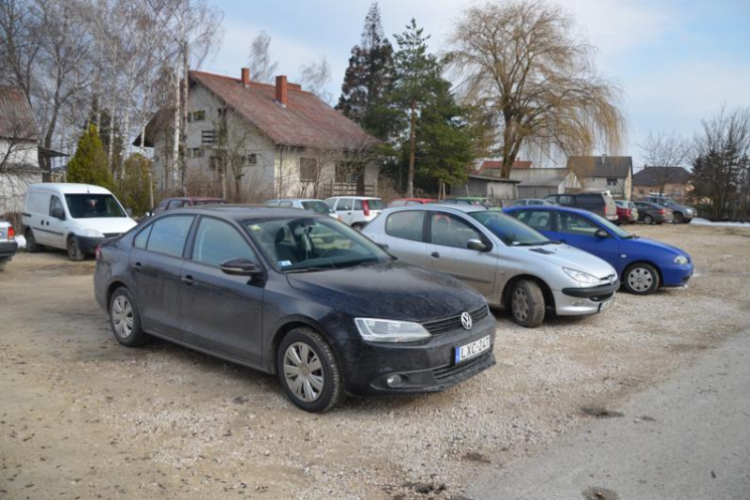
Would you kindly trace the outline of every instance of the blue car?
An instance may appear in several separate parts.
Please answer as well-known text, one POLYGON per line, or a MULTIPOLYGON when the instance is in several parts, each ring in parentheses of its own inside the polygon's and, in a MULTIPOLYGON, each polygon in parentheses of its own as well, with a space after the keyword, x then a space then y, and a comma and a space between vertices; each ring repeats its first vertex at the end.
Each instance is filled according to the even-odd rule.
POLYGON ((661 242, 633 235, 599 216, 587 211, 572 208, 553 206, 506 207, 505 212, 541 232, 550 239, 559 241, 588 252, 606 261, 615 268, 623 285, 629 292, 640 295, 650 294, 660 287, 676 287, 685 286, 693 274, 694 268, 692 259, 689 254, 680 249, 661 242))

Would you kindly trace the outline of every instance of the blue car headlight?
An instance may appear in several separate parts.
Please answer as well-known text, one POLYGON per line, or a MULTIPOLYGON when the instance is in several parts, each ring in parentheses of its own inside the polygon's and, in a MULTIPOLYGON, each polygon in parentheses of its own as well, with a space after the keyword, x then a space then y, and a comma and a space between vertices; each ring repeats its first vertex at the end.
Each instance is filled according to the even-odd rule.
POLYGON ((687 257, 680 255, 676 257, 675 256, 674 263, 675 263, 679 265, 684 265, 689 263, 689 259, 687 257))

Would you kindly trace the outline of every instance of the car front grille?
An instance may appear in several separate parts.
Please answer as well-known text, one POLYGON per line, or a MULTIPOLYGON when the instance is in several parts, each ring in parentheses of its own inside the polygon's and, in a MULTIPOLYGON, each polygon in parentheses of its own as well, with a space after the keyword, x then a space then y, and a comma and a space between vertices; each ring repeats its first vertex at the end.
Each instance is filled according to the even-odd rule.
POLYGON ((467 370, 483 363, 492 354, 491 350, 480 355, 473 359, 471 359, 459 364, 453 364, 434 369, 433 371, 435 378, 439 381, 444 380, 459 374, 467 370))
MULTIPOLYGON (((461 315, 451 317, 422 324, 428 332, 433 335, 439 335, 451 332, 456 330, 463 329, 461 319, 461 315)), ((470 312, 473 324, 487 317, 489 313, 487 306, 481 306, 483 307, 470 312)))
POLYGON ((122 233, 103 233, 104 237, 106 238, 117 237, 121 236, 122 233))

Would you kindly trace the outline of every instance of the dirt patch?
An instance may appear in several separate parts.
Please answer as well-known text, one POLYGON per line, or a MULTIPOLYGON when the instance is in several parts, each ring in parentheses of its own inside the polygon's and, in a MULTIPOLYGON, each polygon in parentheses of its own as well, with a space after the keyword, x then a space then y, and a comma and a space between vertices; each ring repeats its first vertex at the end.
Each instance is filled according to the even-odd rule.
POLYGON ((638 227, 634 231, 687 249, 698 265, 688 289, 667 290, 646 298, 619 293, 611 311, 584 319, 554 318, 535 330, 518 327, 504 314, 497 315, 496 367, 444 393, 398 398, 352 399, 325 416, 305 414, 289 403, 275 378, 159 341, 137 350, 121 347, 113 338, 105 315, 95 303, 91 276, 95 262, 70 263, 63 253, 19 254, 0 275, 0 485, 8 498, 116 498, 204 499, 208 498, 327 499, 458 498, 480 468, 494 467, 533 454, 591 419, 580 408, 595 405, 613 412, 624 398, 665 379, 681 366, 750 325, 750 253, 745 233, 695 226, 638 227), (422 494, 405 484, 445 485, 445 489, 422 494))

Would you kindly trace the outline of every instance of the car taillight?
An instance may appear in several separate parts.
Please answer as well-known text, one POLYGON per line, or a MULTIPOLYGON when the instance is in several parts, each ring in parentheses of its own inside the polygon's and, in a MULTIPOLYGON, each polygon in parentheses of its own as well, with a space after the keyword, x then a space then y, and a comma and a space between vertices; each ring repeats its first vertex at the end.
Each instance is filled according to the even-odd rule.
POLYGON ((363 200, 363 208, 364 214, 365 216, 369 216, 370 214, 369 204, 367 200, 363 200))
POLYGON ((667 213, 666 209, 663 209, 663 208, 658 211, 658 214, 665 215, 667 213))
POLYGON ((97 261, 100 260, 101 252, 101 247, 99 246, 97 246, 95 250, 95 257, 97 261))
POLYGON ((11 225, 8 229, 7 238, 9 241, 13 241, 15 238, 15 231, 13 227, 11 225))

